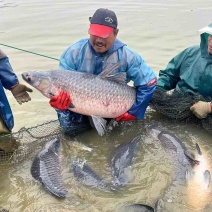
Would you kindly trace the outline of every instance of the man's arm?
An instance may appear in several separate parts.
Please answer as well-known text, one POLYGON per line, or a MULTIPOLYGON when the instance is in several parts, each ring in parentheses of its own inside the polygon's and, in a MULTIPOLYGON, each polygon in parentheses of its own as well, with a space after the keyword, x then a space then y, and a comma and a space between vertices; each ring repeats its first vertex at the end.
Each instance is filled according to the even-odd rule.
POLYGON ((136 100, 135 102, 126 114, 124 114, 121 116, 116 118, 117 121, 123 120, 124 121, 132 120, 136 118, 141 119, 143 119, 145 112, 151 98, 156 86, 156 75, 153 70, 149 67, 141 57, 141 56, 134 52, 130 50, 127 53, 127 58, 131 58, 131 60, 127 61, 128 65, 127 76, 127 81, 132 80, 136 89, 136 100))
POLYGON ((31 99, 28 93, 26 92, 32 92, 32 89, 24 85, 19 83, 18 79, 15 73, 14 73, 9 61, 9 59, 5 54, 4 52, 0 50, 0 79, 4 88, 9 89, 12 93, 15 98, 19 104, 30 101, 31 99))

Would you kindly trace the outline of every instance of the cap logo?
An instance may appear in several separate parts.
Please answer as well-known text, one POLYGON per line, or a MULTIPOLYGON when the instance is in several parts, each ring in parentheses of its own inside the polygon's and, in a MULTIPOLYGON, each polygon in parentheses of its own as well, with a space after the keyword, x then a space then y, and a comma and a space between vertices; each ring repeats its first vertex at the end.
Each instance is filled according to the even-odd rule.
POLYGON ((105 22, 112 23, 113 23, 113 19, 109 17, 106 17, 105 20, 105 22))

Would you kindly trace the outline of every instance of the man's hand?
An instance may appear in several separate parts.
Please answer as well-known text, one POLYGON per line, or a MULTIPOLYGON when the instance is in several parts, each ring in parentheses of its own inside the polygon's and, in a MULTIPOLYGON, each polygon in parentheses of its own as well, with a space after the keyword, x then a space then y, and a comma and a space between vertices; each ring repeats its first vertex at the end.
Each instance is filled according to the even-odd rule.
POLYGON ((136 118, 136 117, 132 115, 127 112, 122 115, 114 119, 118 122, 119 121, 129 121, 137 119, 136 118))
POLYGON ((26 92, 30 92, 34 91, 30 88, 22 84, 19 83, 17 84, 10 89, 10 90, 18 103, 20 104, 30 101, 31 99, 28 93, 26 92))
POLYGON ((67 92, 63 91, 61 91, 58 96, 55 96, 51 97, 50 101, 49 102, 50 105, 56 109, 63 111, 68 109, 70 106, 72 101, 69 94, 67 92))
POLYGON ((190 109, 198 118, 203 119, 201 118, 206 118, 208 114, 212 112, 211 103, 209 102, 198 101, 198 102, 194 104, 194 105, 190 107, 190 109))

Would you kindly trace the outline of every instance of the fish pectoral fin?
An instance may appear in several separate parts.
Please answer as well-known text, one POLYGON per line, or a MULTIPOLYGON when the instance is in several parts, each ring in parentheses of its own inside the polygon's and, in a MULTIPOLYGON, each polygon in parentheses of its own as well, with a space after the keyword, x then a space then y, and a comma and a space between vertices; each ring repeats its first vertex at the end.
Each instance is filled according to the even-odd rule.
POLYGON ((106 124, 107 122, 104 118, 100 117, 99 117, 92 115, 91 117, 94 125, 97 131, 100 136, 103 136, 106 130, 106 124))
POLYGON ((191 161, 194 162, 194 163, 199 165, 200 161, 194 159, 189 153, 185 151, 184 153, 187 158, 191 161))

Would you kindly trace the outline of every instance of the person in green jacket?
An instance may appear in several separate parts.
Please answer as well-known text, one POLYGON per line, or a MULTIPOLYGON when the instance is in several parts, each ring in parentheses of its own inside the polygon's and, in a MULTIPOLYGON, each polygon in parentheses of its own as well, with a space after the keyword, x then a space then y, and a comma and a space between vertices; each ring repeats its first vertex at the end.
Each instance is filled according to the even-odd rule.
POLYGON ((165 70, 160 70, 158 79, 157 84, 157 88, 163 91, 169 91, 173 89, 180 93, 185 94, 196 94, 198 93, 210 100, 208 101, 199 101, 192 105, 190 109, 193 113, 195 115, 200 119, 205 118, 212 113, 212 58, 212 24, 209 25, 199 30, 201 40, 200 45, 190 47, 181 52, 170 61, 167 66, 165 70))

